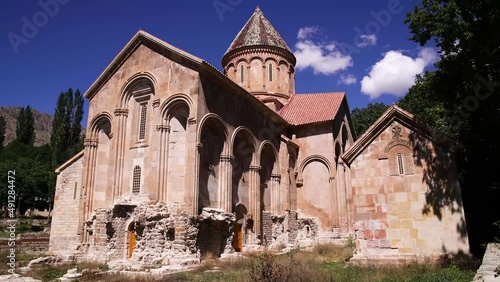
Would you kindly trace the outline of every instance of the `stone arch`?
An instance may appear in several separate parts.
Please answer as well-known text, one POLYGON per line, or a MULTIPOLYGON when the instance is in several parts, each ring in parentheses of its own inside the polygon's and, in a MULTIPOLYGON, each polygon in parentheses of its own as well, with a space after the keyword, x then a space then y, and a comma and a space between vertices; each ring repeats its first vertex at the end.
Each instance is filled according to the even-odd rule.
POLYGON ((329 160, 323 156, 319 155, 311 155, 302 161, 299 167, 298 185, 301 189, 297 189, 297 205, 298 209, 304 216, 316 218, 324 230, 334 226, 336 216, 335 213, 337 207, 336 202, 336 194, 333 188, 334 185, 332 173, 333 169, 329 160))
POLYGON ((339 139, 341 143, 342 153, 346 151, 350 146, 352 143, 352 138, 349 130, 345 123, 346 122, 343 122, 340 127, 340 139, 339 139))
POLYGON ((135 222, 134 218, 130 218, 124 223, 125 229, 126 238, 125 242, 126 258, 129 259, 131 258, 135 249, 136 245, 136 233, 135 222))
POLYGON ((265 60, 265 62, 266 64, 270 62, 271 61, 275 64, 276 68, 278 66, 279 62, 278 60, 272 57, 267 57, 265 60))
POLYGON ((197 135, 197 142, 199 150, 198 173, 199 176, 197 189, 198 213, 200 213, 204 207, 217 208, 221 207, 224 188, 227 184, 226 168, 228 155, 228 140, 227 127, 224 121, 217 114, 207 114, 201 119, 197 135))
POLYGON ((251 85, 251 90, 254 91, 262 91, 263 87, 265 83, 264 76, 264 71, 263 66, 264 68, 264 62, 262 58, 260 57, 252 57, 249 62, 250 71, 249 72, 247 76, 246 82, 250 82, 249 85, 251 85))
POLYGON ((258 150, 257 160, 259 160, 261 159, 263 150, 268 146, 273 155, 276 159, 275 170, 273 170, 273 173, 278 173, 279 165, 279 160, 278 151, 272 142, 268 140, 266 140, 262 142, 261 143, 258 150))
POLYGON ((185 101, 185 97, 181 96, 170 100, 166 106, 164 114, 162 114, 162 121, 167 123, 168 132, 163 145, 163 149, 166 155, 166 169, 164 172, 166 175, 168 201, 181 202, 185 200, 186 187, 187 183, 185 178, 187 165, 188 151, 188 121, 191 113, 190 109, 189 100, 185 101))
POLYGON ((415 173, 414 166, 413 152, 411 148, 410 142, 407 140, 396 139, 388 143, 384 149, 385 158, 389 159, 388 160, 389 166, 389 172, 391 176, 402 175, 411 175, 415 173), (400 167, 402 164, 402 168, 400 167), (401 169, 403 170, 401 173, 401 169))
MULTIPOLYGON (((256 143, 256 139, 254 135, 249 128, 248 128, 244 126, 239 126, 232 133, 229 145, 229 150, 228 154, 234 156, 234 148, 236 137, 243 134, 247 140, 248 141, 250 141, 250 145, 254 148, 254 152, 255 151, 257 147, 256 143)), ((252 160, 252 165, 256 164, 256 153, 254 157, 252 160)))
POLYGON ((129 100, 133 96, 131 92, 134 88, 143 83, 149 84, 150 89, 153 95, 154 95, 156 89, 158 84, 157 80, 155 76, 149 72, 141 72, 135 74, 128 78, 122 87, 120 91, 120 97, 119 104, 120 102, 119 108, 126 108, 129 100))
POLYGON ((256 165, 256 147, 255 136, 247 127, 241 126, 235 129, 231 137, 229 149, 233 160, 232 163, 231 183, 232 207, 233 212, 235 212, 236 205, 239 204, 249 207, 250 203, 250 192, 251 188, 250 173, 250 168, 256 165))
POLYGON ((264 59, 262 57, 256 56, 254 56, 250 58, 249 61, 250 63, 255 60, 259 60, 262 64, 264 63, 264 59))
POLYGON ((285 65, 288 70, 289 68, 289 63, 284 60, 280 60, 278 63, 278 66, 285 65))
POLYGON ((218 115, 213 113, 209 113, 202 117, 199 123, 198 130, 197 128, 196 140, 197 144, 201 144, 201 134, 203 129, 206 124, 209 124, 220 130, 223 134, 224 136, 223 137, 225 141, 224 148, 222 153, 228 155, 229 153, 228 134, 228 130, 227 125, 223 119, 218 115))
POLYGON ((162 120, 168 119, 168 118, 171 113, 172 109, 181 104, 183 104, 189 109, 190 117, 189 115, 190 119, 192 116, 193 100, 189 97, 190 96, 183 93, 176 93, 167 98, 161 105, 160 108, 160 115, 162 118, 162 120))
POLYGON ((91 171, 90 199, 92 208, 104 208, 106 205, 106 201, 112 197, 112 190, 107 188, 112 185, 113 175, 111 168, 113 164, 111 160, 112 117, 108 112, 102 112, 95 116, 90 123, 90 137, 89 139, 95 143, 94 155, 89 160, 91 171))
POLYGON ((334 174, 335 169, 327 158, 323 156, 315 154, 307 157, 302 161, 298 169, 297 184, 298 186, 302 186, 303 182, 303 173, 304 169, 310 162, 317 161, 322 163, 327 167, 330 178, 334 178, 334 174))
POLYGON ((97 138, 97 134, 99 133, 99 130, 103 130, 110 139, 112 138, 112 130, 113 118, 112 116, 109 112, 105 111, 98 114, 91 120, 90 125, 90 134, 89 138, 97 138), (106 128, 102 128, 107 124, 109 125, 106 128))
POLYGON ((243 64, 248 65, 249 61, 245 58, 241 58, 237 60, 235 64, 235 67, 238 67, 241 63, 245 63, 243 64))
POLYGON ((277 213, 279 209, 279 185, 280 181, 279 166, 279 156, 277 151, 273 144, 267 140, 262 142, 259 148, 259 153, 258 157, 260 166, 260 182, 259 186, 260 204, 261 202, 260 210, 277 213))

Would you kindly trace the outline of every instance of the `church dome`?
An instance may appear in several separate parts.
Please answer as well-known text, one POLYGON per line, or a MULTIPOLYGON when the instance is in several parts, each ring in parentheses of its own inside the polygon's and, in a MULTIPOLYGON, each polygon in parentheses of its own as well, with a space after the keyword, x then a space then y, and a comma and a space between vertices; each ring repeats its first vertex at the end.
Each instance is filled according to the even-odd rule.
POLYGON ((292 51, 270 22, 264 15, 258 6, 253 14, 233 40, 222 59, 222 65, 224 69, 224 73, 234 82, 252 94, 265 103, 269 101, 269 106, 274 109, 278 109, 273 104, 285 105, 295 92, 295 69, 296 59, 292 51))
POLYGON ((281 36, 276 30, 265 16, 259 7, 257 7, 252 16, 238 34, 230 45, 225 54, 242 47, 253 46, 271 46, 281 48, 291 52, 291 50, 281 36))

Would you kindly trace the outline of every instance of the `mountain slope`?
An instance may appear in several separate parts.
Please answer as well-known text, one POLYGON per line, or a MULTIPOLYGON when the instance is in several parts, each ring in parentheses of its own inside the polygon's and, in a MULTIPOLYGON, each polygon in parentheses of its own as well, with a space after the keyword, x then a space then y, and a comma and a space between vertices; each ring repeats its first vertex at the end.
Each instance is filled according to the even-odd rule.
MULTIPOLYGON (((52 124, 54 117, 48 114, 40 112, 32 108, 34 120, 35 134, 36 136, 34 145, 37 146, 45 145, 50 143, 50 139, 52 128, 52 124)), ((6 121, 6 131, 4 145, 5 145, 13 141, 16 137, 16 132, 17 118, 21 107, 0 107, 0 116, 4 117, 6 121)))

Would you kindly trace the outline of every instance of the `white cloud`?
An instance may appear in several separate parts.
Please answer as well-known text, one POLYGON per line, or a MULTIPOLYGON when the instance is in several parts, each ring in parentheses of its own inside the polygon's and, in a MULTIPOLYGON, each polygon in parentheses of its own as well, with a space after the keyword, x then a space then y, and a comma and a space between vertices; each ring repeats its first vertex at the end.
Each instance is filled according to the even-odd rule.
POLYGON ((360 42, 359 42, 355 45, 359 48, 364 48, 368 46, 372 46, 376 45, 377 41, 377 38, 375 34, 371 34, 373 35, 361 35, 360 38, 360 42))
POLYGON ((305 27, 300 29, 297 35, 298 41, 295 46, 296 49, 294 54, 297 59, 296 69, 300 71, 308 68, 312 68, 315 74, 331 75, 348 68, 353 65, 352 58, 351 56, 344 54, 338 49, 334 43, 325 43, 318 39, 321 33, 318 27, 305 27))
POLYGON ((310 36, 316 34, 318 34, 320 31, 318 27, 306 27, 299 29, 299 31, 297 37, 298 39, 302 40, 306 39, 310 36))
POLYGON ((357 82, 357 78, 353 75, 352 74, 348 74, 346 75, 341 75, 341 76, 338 81, 338 84, 349 85, 355 84, 357 82))
POLYGON ((414 85, 416 75, 422 73, 426 67, 438 61, 439 57, 437 51, 432 48, 423 48, 419 53, 418 57, 414 59, 405 55, 400 51, 388 51, 383 58, 372 66, 368 75, 363 78, 361 82, 361 91, 372 99, 376 98, 384 94, 388 94, 400 97, 407 93, 408 89, 414 85))

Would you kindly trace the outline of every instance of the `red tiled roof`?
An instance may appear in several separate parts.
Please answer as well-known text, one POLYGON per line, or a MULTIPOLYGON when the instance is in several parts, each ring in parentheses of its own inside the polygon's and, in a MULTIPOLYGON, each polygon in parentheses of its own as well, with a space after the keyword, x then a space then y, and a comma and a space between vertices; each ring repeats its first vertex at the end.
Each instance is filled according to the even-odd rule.
POLYGON ((284 106, 280 112, 280 115, 292 125, 301 125, 326 121, 333 120, 335 117, 345 96, 345 92, 333 92, 331 93, 322 93, 300 94, 295 94, 288 103, 284 106))
POLYGON ((226 54, 233 50, 241 47, 261 45, 280 47, 289 51, 292 52, 291 50, 281 36, 272 25, 269 21, 263 14, 258 6, 255 11, 243 28, 242 28, 233 41, 226 52, 226 54))

